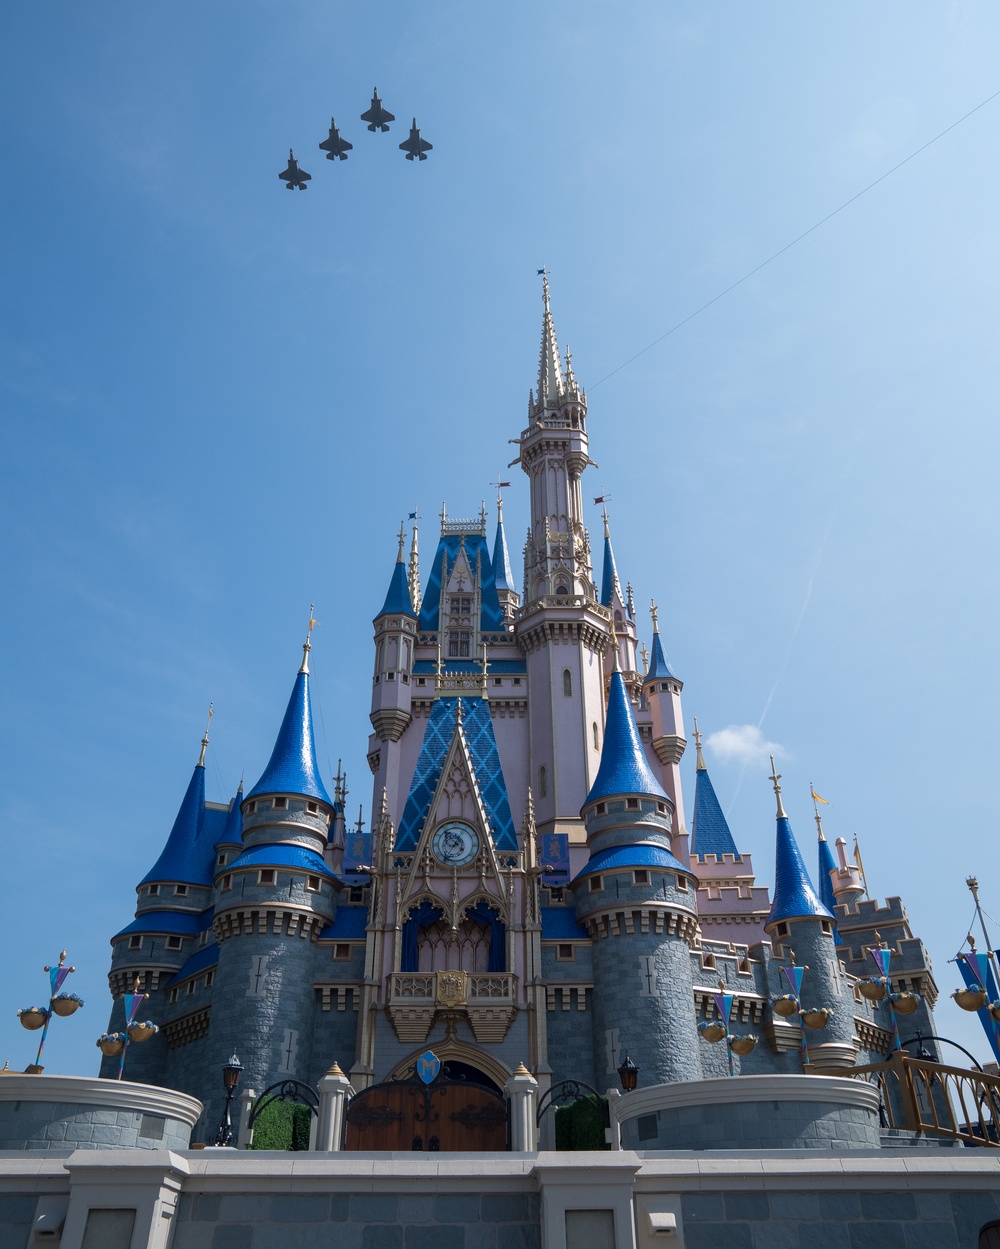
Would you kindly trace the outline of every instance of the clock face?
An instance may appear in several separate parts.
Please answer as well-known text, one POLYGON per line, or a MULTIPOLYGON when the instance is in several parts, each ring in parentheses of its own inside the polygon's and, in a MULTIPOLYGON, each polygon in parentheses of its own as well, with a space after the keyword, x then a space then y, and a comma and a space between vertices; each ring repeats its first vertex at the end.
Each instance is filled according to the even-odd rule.
POLYGON ((479 837, 475 830, 466 824, 454 821, 443 825, 433 834, 432 849, 436 858, 447 867, 461 867, 471 862, 477 855, 479 848, 479 837))

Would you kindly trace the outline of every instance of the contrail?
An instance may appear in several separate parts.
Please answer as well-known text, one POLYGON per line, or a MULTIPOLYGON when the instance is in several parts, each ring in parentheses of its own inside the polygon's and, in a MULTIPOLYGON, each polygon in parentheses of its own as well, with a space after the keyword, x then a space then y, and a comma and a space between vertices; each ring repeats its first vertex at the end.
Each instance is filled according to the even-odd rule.
MULTIPOLYGON (((829 518, 812 560, 805 592, 800 610, 787 644, 783 660, 778 674, 773 683, 756 726, 760 730, 771 707, 775 694, 785 675, 791 655, 811 599, 814 584, 828 539, 837 517, 836 507, 829 518)), ((750 760, 744 759, 736 787, 726 811, 727 820, 736 803, 743 784, 750 760)))

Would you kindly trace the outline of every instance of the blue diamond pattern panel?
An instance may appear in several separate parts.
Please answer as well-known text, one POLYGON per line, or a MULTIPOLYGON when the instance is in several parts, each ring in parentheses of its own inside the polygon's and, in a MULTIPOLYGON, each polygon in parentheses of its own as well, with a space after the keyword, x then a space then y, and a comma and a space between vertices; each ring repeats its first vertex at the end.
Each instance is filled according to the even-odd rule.
MULTIPOLYGON (((476 779, 486 812, 495 847, 498 851, 516 852, 518 846, 498 750, 494 734, 488 701, 481 698, 462 698, 463 727, 476 779)), ((441 774, 454 732, 458 699, 447 698, 436 701, 431 711, 400 825, 395 848, 397 852, 416 849, 441 774)))

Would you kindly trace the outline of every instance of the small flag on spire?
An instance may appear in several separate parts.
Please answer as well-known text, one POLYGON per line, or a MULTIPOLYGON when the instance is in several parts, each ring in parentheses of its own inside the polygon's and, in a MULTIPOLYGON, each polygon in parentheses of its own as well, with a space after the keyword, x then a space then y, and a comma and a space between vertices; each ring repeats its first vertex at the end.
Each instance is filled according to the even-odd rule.
POLYGON ((417 520, 417 512, 415 511, 408 514, 408 520, 417 520))
POLYGON ((813 789, 811 789, 811 795, 814 801, 824 805, 832 805, 829 801, 822 797, 813 789))
POLYGON ((594 498, 594 503, 595 505, 599 504, 603 504, 605 501, 605 495, 594 498))

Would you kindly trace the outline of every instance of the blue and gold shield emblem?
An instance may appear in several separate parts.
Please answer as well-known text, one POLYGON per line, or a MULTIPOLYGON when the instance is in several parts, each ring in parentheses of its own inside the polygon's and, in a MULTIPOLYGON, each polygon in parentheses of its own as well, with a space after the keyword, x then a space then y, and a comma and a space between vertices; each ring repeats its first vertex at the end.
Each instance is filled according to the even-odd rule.
POLYGON ((426 1084, 432 1083, 436 1078, 440 1070, 441 1064, 439 1058, 429 1049, 416 1060, 416 1072, 420 1080, 426 1084))

